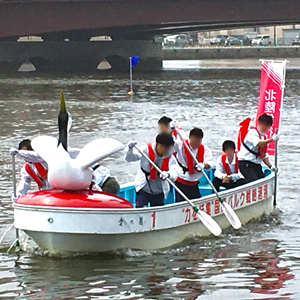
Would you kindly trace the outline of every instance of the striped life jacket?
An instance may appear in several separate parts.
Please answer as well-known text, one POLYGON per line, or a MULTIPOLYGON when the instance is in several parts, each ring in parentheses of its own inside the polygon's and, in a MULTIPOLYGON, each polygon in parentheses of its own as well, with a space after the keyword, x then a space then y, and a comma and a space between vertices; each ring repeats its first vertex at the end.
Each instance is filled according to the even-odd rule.
MULTIPOLYGON (((158 176, 156 169, 149 163, 150 176, 150 180, 156 180, 158 176)), ((168 158, 164 158, 162 162, 161 169, 163 171, 168 171, 169 169, 169 165, 170 157, 166 157, 168 158)), ((152 147, 152 144, 150 143, 148 143, 148 154, 150 159, 154 162, 155 162, 155 153, 152 147)))
MULTIPOLYGON (((188 148, 184 145, 183 145, 185 153, 187 160, 187 168, 190 175, 193 175, 195 172, 195 163, 192 156, 191 155, 188 148)), ((196 158, 199 163, 203 163, 204 161, 204 156, 205 150, 204 145, 201 144, 198 149, 196 158)), ((188 140, 184 141, 189 145, 189 141, 188 140)))
POLYGON ((29 163, 26 163, 25 165, 25 169, 26 171, 37 184, 39 188, 42 188, 44 184, 44 182, 47 178, 48 171, 45 169, 41 163, 33 163, 36 169, 36 171, 31 167, 29 163))
MULTIPOLYGON (((223 166, 227 175, 231 175, 232 173, 230 167, 228 163, 226 163, 226 159, 227 157, 225 153, 223 153, 221 158, 223 166)), ((239 166, 238 165, 238 159, 236 154, 235 157, 235 173, 238 173, 239 166)))

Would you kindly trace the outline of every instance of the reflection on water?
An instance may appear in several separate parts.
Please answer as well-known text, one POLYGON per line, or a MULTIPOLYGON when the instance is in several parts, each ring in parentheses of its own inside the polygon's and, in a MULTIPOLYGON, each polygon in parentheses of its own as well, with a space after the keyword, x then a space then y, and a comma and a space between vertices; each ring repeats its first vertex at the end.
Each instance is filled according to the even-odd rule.
MULTIPOLYGON (((187 241, 174 248, 151 252, 128 250, 100 255, 67 257, 52 257, 29 245, 27 252, 6 254, 9 244, 14 240, 14 231, 10 232, 1 250, 0 273, 0 297, 7 299, 13 298, 24 299, 257 299, 299 299, 300 253, 299 189, 298 164, 300 148, 300 137, 298 111, 299 74, 292 72, 288 77, 284 107, 282 138, 280 144, 280 164, 283 170, 280 180, 279 203, 281 214, 262 218, 250 223, 238 232, 229 229, 219 238, 212 237, 204 239, 198 238, 187 241)), ((134 137, 139 143, 153 140, 157 131, 156 122, 161 115, 166 114, 179 121, 186 131, 196 124, 204 129, 205 141, 212 149, 215 156, 219 155, 222 142, 226 138, 235 139, 238 122, 245 117, 254 114, 258 95, 258 70, 243 70, 202 70, 168 71, 159 73, 135 74, 134 98, 127 98, 128 84, 127 75, 72 75, 22 74, 14 77, 0 76, 1 147, 0 160, 0 234, 12 223, 13 213, 9 197, 11 192, 11 164, 7 150, 24 138, 42 134, 57 135, 57 114, 60 90, 64 91, 68 107, 73 117, 73 124, 70 145, 81 147, 94 138, 110 136, 118 138, 125 143, 134 137)), ((105 164, 121 183, 132 181, 138 165, 124 163, 121 153, 105 160, 105 164)), ((18 169, 23 165, 18 160, 18 169)))

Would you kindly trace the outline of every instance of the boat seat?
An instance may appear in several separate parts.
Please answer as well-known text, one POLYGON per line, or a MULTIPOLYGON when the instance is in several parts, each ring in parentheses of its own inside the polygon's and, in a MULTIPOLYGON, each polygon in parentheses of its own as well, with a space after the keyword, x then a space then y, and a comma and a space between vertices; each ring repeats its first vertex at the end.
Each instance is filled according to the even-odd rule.
MULTIPOLYGON (((133 183, 123 184, 119 195, 121 197, 127 199, 132 203, 135 208, 136 202, 136 192, 133 183)), ((202 196, 212 195, 212 189, 208 183, 205 177, 200 178, 199 187, 202 196)), ((175 199, 175 193, 174 188, 171 188, 168 197, 164 200, 164 205, 172 204, 176 202, 175 199)), ((214 176, 214 168, 213 170, 205 171, 211 181, 213 180, 214 176)), ((226 190, 223 186, 222 188, 221 186, 220 191, 222 191, 226 190)))
MULTIPOLYGON (((199 186, 201 195, 204 196, 211 195, 213 192, 211 186, 208 184, 203 184, 205 185, 201 185, 199 186)), ((221 187, 220 188, 220 192, 227 190, 225 189, 227 188, 221 187)))
POLYGON ((265 176, 269 176, 272 172, 269 168, 263 168, 263 173, 264 171, 265 176))

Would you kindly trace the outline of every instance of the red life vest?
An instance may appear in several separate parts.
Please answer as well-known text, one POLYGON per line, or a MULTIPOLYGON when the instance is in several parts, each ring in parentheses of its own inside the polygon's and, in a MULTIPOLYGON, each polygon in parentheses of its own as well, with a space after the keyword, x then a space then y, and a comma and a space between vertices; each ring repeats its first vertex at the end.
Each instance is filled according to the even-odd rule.
MULTIPOLYGON (((163 171, 168 171, 169 169, 169 165, 170 157, 166 157, 168 158, 164 158, 162 162, 161 169, 163 171)), ((155 168, 149 163, 150 176, 150 180, 156 180, 157 178, 157 172, 155 168)), ((150 159, 154 162, 155 162, 155 153, 152 147, 152 144, 150 143, 148 143, 148 154, 150 159)))
POLYGON ((183 129, 181 127, 177 127, 177 130, 175 128, 171 130, 173 131, 171 133, 173 137, 177 138, 178 135, 177 131, 178 130, 179 130, 183 129))
POLYGON ((178 134, 176 130, 174 128, 172 131, 172 135, 176 138, 178 134))
MULTIPOLYGON (((262 147, 258 147, 259 155, 260 158, 263 159, 265 158, 267 151, 267 145, 266 145, 262 147)), ((258 130, 257 127, 251 127, 251 129, 255 129, 257 132, 261 140, 263 138, 265 140, 266 140, 266 136, 264 135, 262 136, 258 130)))
MULTIPOLYGON (((188 148, 184 145, 184 149, 187 160, 187 166, 189 174, 192 175, 195 173, 195 164, 193 158, 190 153, 188 148)), ((198 162, 203 163, 204 161, 204 155, 205 149, 203 145, 201 144, 198 149, 196 158, 198 162)), ((186 144, 189 145, 189 141, 187 140, 185 140, 186 144)))
MULTIPOLYGON (((221 158, 223 166, 227 175, 231 175, 232 173, 228 163, 226 163, 226 159, 227 157, 225 153, 223 153, 221 158)), ((238 159, 236 154, 235 156, 235 173, 238 173, 238 168, 239 170, 238 163, 238 159)))
POLYGON ((26 171, 32 178, 37 184, 40 189, 44 184, 44 182, 47 178, 47 171, 43 166, 41 163, 34 163, 35 169, 36 167, 37 172, 34 171, 31 167, 29 163, 26 163, 25 165, 25 169, 26 171))

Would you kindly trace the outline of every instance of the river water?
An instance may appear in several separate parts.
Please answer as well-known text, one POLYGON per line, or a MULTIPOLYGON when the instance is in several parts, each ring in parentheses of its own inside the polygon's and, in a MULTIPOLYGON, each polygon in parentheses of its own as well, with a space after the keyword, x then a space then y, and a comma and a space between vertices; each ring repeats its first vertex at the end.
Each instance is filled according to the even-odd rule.
MULTIPOLYGON (((0 298, 7 299, 209 299, 300 299, 300 217, 299 186, 300 118, 299 87, 300 73, 296 67, 288 71, 282 123, 282 134, 280 144, 280 164, 282 168, 278 201, 279 213, 251 222, 238 231, 227 230, 218 238, 212 237, 204 239, 198 238, 184 242, 179 246, 160 251, 148 252, 129 249, 103 255, 60 257, 53 257, 30 244, 27 251, 6 253, 14 238, 13 229, 7 236, 0 250, 0 298)), ((11 176, 11 163, 8 150, 22 139, 42 134, 57 135, 57 117, 59 105, 59 92, 64 91, 68 109, 73 117, 70 146, 81 147, 97 137, 114 137, 125 143, 134 137, 140 144, 154 139, 157 132, 156 125, 158 118, 165 114, 175 119, 188 131, 194 125, 204 129, 205 143, 211 147, 215 156, 220 155, 222 140, 235 139, 239 121, 248 116, 254 116, 259 88, 259 73, 257 61, 229 65, 205 65, 203 69, 197 62, 166 62, 164 72, 154 73, 139 73, 134 75, 134 97, 128 98, 128 75, 104 73, 92 75, 47 74, 27 73, 10 76, 0 75, 0 181, 0 234, 13 222, 13 212, 10 197, 12 191, 11 176)), ((124 162, 121 153, 105 160, 105 164, 120 183, 132 181, 138 165, 124 162)), ((17 161, 18 170, 23 162, 17 161)))

